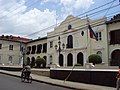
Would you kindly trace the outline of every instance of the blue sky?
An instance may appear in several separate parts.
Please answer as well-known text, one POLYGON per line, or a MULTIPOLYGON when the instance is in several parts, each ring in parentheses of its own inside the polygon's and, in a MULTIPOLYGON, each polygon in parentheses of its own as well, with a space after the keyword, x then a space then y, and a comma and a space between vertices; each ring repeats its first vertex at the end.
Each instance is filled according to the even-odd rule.
MULTIPOLYGON (((51 29, 44 30, 43 29, 56 24, 56 19, 58 23, 59 22, 63 21, 68 15, 72 15, 77 16, 96 7, 97 7, 113 0, 0 0, 0 35, 10 35, 23 36, 31 38, 35 38, 45 36, 47 32, 49 32, 53 30, 53 28, 51 29), (36 34, 37 33, 33 34, 32 33, 36 32, 38 33, 36 34), (40 31, 41 32, 37 32, 38 31, 40 31), (31 33, 32 35, 30 35, 31 33)), ((96 14, 95 17, 92 17, 88 15, 91 18, 98 18, 103 17, 106 13, 106 17, 107 15, 111 15, 111 13, 115 14, 120 12, 120 6, 108 11, 107 10, 103 12, 99 13, 96 14)), ((108 5, 105 7, 109 7, 119 3, 119 0, 115 0, 114 3, 108 5)), ((102 8, 96 10, 96 11, 101 9, 102 8)), ((102 9, 105 8, 104 6, 102 9)))

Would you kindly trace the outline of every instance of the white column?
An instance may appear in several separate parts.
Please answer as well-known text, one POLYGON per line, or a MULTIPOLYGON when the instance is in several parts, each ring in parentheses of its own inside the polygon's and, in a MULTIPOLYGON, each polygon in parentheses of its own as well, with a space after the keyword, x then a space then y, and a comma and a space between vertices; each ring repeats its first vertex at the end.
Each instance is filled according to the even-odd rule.
POLYGON ((71 53, 73 54, 73 67, 76 63, 76 53, 75 52, 71 53))
POLYGON ((67 54, 63 53, 64 57, 64 67, 67 67, 67 54))
POLYGON ((85 66, 85 62, 86 64, 88 59, 87 57, 87 53, 86 50, 83 54, 84 60, 83 61, 85 66))

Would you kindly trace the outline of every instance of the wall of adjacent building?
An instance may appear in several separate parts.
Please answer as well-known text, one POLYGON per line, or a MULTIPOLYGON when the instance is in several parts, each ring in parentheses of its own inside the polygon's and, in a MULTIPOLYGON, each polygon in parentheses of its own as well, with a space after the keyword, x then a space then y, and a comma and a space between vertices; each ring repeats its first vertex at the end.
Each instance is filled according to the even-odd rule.
POLYGON ((19 42, 15 42, 3 40, 0 40, 0 44, 2 44, 2 48, 0 49, 1 63, 2 64, 6 65, 19 65, 20 63, 20 62, 22 55, 20 49, 20 43, 19 42), (12 63, 10 64, 9 61, 9 56, 12 56, 12 63), (9 45, 13 45, 13 50, 9 50, 9 45))
POLYGON ((110 24, 108 24, 108 40, 109 44, 108 42, 109 54, 109 60, 111 60, 111 55, 114 50, 119 49, 120 51, 120 45, 118 44, 110 45, 110 34, 109 36, 110 31, 120 30, 120 22, 114 22, 110 24))
MULTIPOLYGON (((36 45, 36 52, 37 50, 37 45, 41 44, 42 45, 46 43, 47 43, 47 37, 46 39, 40 40, 35 41, 27 43, 26 46, 26 48, 29 46, 33 47, 31 46, 36 45)), ((28 55, 26 53, 26 61, 28 56, 30 58, 30 62, 31 60, 31 58, 34 57, 36 59, 39 55, 42 59, 45 55, 47 58, 47 52, 45 53, 42 52, 38 54, 35 52, 35 54, 31 54, 31 53, 28 55)), ((43 51, 43 48, 42 49, 43 51)))

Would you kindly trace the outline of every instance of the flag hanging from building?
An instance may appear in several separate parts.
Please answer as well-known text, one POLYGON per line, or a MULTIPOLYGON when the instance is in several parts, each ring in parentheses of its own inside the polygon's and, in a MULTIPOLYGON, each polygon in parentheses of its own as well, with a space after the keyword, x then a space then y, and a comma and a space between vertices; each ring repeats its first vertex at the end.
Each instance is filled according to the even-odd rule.
POLYGON ((93 30, 92 29, 90 25, 88 25, 89 32, 90 38, 92 38, 96 40, 97 42, 97 36, 93 30))

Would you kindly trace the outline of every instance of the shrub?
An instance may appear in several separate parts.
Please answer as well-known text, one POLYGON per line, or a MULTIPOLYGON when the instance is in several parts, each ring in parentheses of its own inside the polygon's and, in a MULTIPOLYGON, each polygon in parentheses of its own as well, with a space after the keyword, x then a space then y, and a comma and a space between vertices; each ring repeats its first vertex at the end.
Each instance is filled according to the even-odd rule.
POLYGON ((46 64, 46 62, 44 58, 38 57, 37 56, 36 63, 36 67, 38 68, 42 67, 45 68, 46 64))
POLYGON ((93 65, 102 63, 102 58, 97 54, 93 54, 89 56, 88 59, 89 59, 89 63, 93 63, 93 65))

